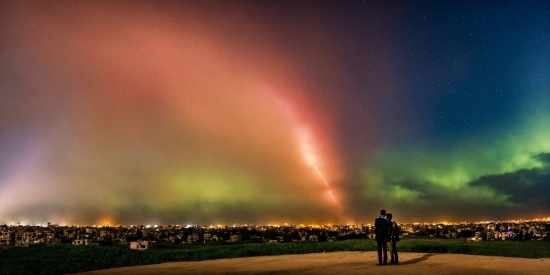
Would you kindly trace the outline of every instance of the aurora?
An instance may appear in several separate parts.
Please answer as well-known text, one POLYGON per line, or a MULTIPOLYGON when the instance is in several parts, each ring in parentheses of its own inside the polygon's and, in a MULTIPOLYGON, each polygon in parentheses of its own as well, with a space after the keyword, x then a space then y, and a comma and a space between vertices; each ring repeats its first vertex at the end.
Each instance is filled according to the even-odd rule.
POLYGON ((96 223, 149 224, 371 223, 380 208, 388 209, 398 221, 473 220, 541 217, 550 214, 550 22, 548 1, 471 3, 427 1, 308 3, 257 1, 152 2, 142 1, 47 2, 0 2, 0 201, 0 223, 27 223, 91 224, 96 223))

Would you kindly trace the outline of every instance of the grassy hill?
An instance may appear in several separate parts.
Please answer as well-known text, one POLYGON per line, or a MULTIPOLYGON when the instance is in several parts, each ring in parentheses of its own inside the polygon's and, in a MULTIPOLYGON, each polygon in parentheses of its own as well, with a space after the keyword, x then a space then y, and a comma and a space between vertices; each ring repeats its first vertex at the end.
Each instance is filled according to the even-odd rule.
MULTIPOLYGON (((51 274, 70 273, 126 266, 152 264, 175 261, 192 261, 214 259, 272 255, 316 253, 321 252, 348 251, 376 251, 376 243, 372 240, 361 239, 336 242, 324 242, 320 243, 300 242, 274 244, 252 243, 218 243, 175 245, 159 243, 149 250, 143 251, 130 250, 128 245, 96 246, 83 246, 61 245, 40 246, 25 248, 13 248, 0 250, 0 274, 51 274)), ((518 242, 514 241, 494 242, 468 242, 462 239, 405 238, 397 244, 399 252, 451 253, 531 258, 550 258, 550 241, 538 241, 518 242)))

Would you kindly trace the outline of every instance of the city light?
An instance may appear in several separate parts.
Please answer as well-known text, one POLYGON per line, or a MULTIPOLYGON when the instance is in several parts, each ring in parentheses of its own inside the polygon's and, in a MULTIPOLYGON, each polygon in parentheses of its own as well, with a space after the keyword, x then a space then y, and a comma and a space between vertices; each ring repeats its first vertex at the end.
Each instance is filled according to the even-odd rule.
MULTIPOLYGON (((184 244, 196 242, 231 242, 247 240, 258 242, 327 241, 336 241, 351 238, 375 238, 373 224, 352 224, 340 225, 330 223, 326 224, 294 225, 286 223, 282 225, 278 224, 258 225, 235 225, 230 226, 218 225, 206 225, 202 226, 192 225, 185 227, 171 225, 167 226, 157 225, 136 225, 112 227, 99 225, 89 225, 83 226, 50 224, 46 227, 41 224, 33 225, 12 222, 8 225, 0 225, 0 245, 17 246, 28 246, 32 244, 53 244, 61 242, 71 242, 75 245, 108 243, 117 242, 124 243, 139 236, 153 242, 160 241, 160 236, 171 236, 167 240, 176 244, 184 244), (294 235, 290 232, 302 232, 294 235)), ((549 226, 550 218, 537 218, 535 219, 522 219, 501 221, 455 222, 441 221, 443 222, 405 223, 399 223, 403 237, 410 236, 423 236, 437 238, 461 238, 470 241, 503 241, 511 239, 518 240, 546 240, 550 238, 549 226)))

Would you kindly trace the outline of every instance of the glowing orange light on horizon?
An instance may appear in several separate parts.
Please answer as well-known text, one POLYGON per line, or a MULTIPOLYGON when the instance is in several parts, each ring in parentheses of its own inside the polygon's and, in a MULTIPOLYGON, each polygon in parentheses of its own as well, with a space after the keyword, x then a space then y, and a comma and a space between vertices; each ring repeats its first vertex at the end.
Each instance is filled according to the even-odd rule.
POLYGON ((102 226, 110 226, 114 223, 110 217, 104 217, 102 218, 101 218, 99 222, 98 221, 97 225, 102 226))

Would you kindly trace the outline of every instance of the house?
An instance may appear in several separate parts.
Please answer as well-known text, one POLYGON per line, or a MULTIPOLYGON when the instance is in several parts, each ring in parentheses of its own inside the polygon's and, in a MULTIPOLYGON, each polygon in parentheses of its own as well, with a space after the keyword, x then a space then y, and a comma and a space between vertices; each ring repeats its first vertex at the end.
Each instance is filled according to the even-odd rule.
POLYGON ((482 232, 475 232, 475 236, 470 239, 473 241, 480 241, 482 240, 481 233, 482 232))
POLYGON ((242 239, 242 235, 236 234, 232 234, 234 235, 230 235, 230 240, 228 241, 233 242, 241 241, 242 239))
POLYGON ((28 247, 32 242, 33 244, 35 239, 34 237, 34 233, 32 232, 25 232, 21 233, 17 233, 16 236, 16 240, 15 245, 18 246, 23 246, 28 247))
POLYGON ((318 236, 319 235, 313 234, 309 236, 309 240, 313 242, 318 242, 318 236))
POLYGON ((12 246, 15 245, 15 234, 14 232, 4 231, 2 232, 0 232, 0 245, 12 246))
POLYGON ((72 244, 75 245, 89 245, 90 243, 88 239, 76 239, 72 241, 72 244))
POLYGON ((187 238, 187 242, 198 242, 199 240, 199 233, 195 232, 192 232, 194 233, 188 235, 187 238))
POLYGON ((130 249, 140 250, 144 250, 148 249, 152 247, 152 242, 148 241, 138 241, 136 242, 130 242, 130 249))

